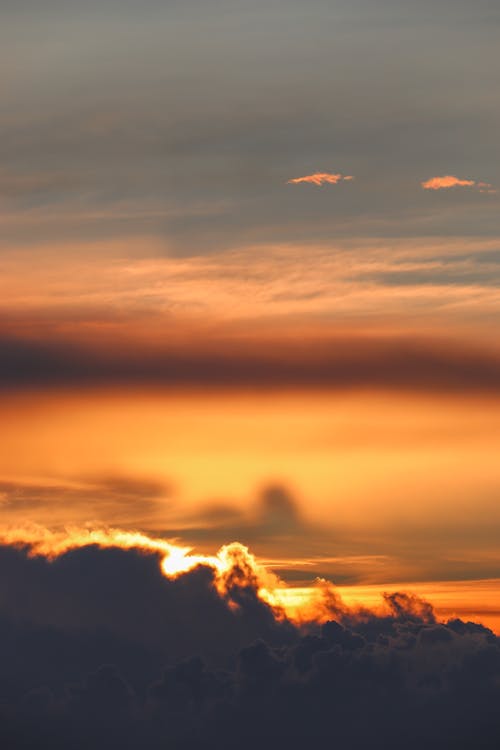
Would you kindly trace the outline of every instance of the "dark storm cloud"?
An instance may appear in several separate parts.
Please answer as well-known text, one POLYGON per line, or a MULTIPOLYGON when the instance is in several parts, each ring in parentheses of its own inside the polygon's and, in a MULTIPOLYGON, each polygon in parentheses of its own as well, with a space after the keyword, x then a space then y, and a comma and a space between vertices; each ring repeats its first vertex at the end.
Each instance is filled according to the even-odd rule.
POLYGON ((130 386, 151 385, 169 387, 184 386, 224 388, 281 388, 320 387, 336 389, 367 388, 433 391, 498 392, 500 385, 500 358, 495 351, 438 340, 411 340, 392 337, 348 339, 344 338, 304 341, 289 344, 276 342, 274 346, 268 342, 259 347, 237 347, 234 340, 225 344, 218 343, 211 349, 207 342, 193 342, 184 350, 165 350, 147 351, 129 341, 112 347, 92 347, 46 339, 31 340, 4 336, 0 341, 0 385, 5 389, 95 386, 115 385, 130 386))
POLYGON ((24 557, 23 552, 2 548, 0 558, 1 604, 0 613, 0 688, 2 693, 0 738, 8 748, 147 748, 171 747, 187 749, 292 747, 335 744, 347 750, 366 748, 481 748, 495 750, 500 739, 500 725, 497 708, 500 695, 500 646, 498 638, 482 625, 455 620, 438 624, 430 605, 401 591, 386 595, 386 615, 378 617, 366 611, 350 612, 332 598, 332 619, 321 626, 311 623, 305 632, 276 622, 250 589, 231 592, 241 608, 235 613, 213 592, 209 570, 198 569, 174 582, 161 579, 156 559, 118 550, 99 551, 91 548, 69 553, 53 563, 24 557))
POLYGON ((201 566, 188 575, 171 580, 162 575, 157 557, 114 549, 102 550, 89 546, 66 554, 52 562, 42 558, 27 558, 25 552, 10 548, 0 548, 0 609, 5 617, 24 622, 33 622, 45 628, 60 627, 73 631, 104 631, 144 649, 149 649, 164 660, 188 656, 198 649, 212 663, 223 663, 246 642, 260 635, 275 643, 287 642, 291 627, 276 623, 270 609, 258 599, 255 591, 236 582, 230 587, 230 599, 239 609, 240 615, 235 614, 217 593, 213 584, 213 570, 201 566))

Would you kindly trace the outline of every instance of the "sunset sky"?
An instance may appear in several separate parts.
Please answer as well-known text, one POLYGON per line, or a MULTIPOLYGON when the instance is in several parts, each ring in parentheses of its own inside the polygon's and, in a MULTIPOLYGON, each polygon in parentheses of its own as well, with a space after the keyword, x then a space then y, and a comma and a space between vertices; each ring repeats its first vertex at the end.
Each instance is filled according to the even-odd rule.
POLYGON ((2 0, 0 122, 0 531, 40 526, 58 533, 67 526, 123 529, 169 540, 213 556, 224 543, 241 542, 300 596, 319 576, 339 585, 349 599, 371 605, 380 594, 396 586, 428 598, 444 618, 455 615, 480 621, 500 632, 500 319, 499 4, 490 0, 308 0, 141 0, 2 0))

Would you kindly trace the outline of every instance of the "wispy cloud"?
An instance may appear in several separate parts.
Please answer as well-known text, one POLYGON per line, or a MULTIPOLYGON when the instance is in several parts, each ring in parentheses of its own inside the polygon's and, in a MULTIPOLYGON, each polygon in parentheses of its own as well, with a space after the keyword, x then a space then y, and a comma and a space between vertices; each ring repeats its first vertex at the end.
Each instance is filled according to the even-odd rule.
POLYGON ((480 182, 476 184, 476 186, 479 190, 482 193, 493 194, 497 194, 498 192, 499 191, 495 188, 489 183, 484 182, 480 182))
POLYGON ((343 175, 339 173, 323 173, 319 172, 313 174, 291 179, 287 181, 287 184, 298 184, 302 183, 313 184, 319 186, 326 184, 333 184, 335 185, 343 181, 351 181, 355 178, 350 175, 343 175))
POLYGON ((422 188, 426 190, 434 190, 434 191, 459 187, 473 188, 479 190, 479 192, 493 194, 497 192, 490 183, 468 179, 462 179, 452 175, 446 175, 433 177, 421 183, 422 188))

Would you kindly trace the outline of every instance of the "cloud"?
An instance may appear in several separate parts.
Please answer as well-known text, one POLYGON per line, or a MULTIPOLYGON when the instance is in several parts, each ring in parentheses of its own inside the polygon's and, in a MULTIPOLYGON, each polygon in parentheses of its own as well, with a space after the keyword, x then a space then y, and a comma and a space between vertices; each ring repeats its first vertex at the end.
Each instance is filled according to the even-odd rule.
POLYGON ((349 750, 373 747, 441 750, 456 747, 478 747, 495 750, 500 743, 500 722, 497 709, 500 692, 500 640, 482 625, 455 619, 439 624, 430 605, 401 591, 387 595, 384 612, 350 611, 337 597, 324 624, 311 622, 303 629, 275 621, 269 608, 259 602, 254 588, 234 582, 234 595, 241 605, 236 611, 215 593, 209 569, 200 567, 174 581, 161 577, 155 557, 124 550, 99 550, 92 546, 68 552, 51 563, 42 558, 28 558, 24 552, 0 546, 0 652, 2 696, 0 742, 11 749, 89 747, 104 750, 168 747, 187 750, 238 747, 245 749, 284 746, 294 749, 332 741, 349 750))
POLYGON ((128 336, 107 345, 97 341, 84 343, 41 336, 36 340, 0 335, 0 388, 17 390, 33 388, 124 386, 153 385, 168 388, 190 385, 205 388, 227 389, 249 387, 258 389, 323 387, 329 389, 365 388, 436 392, 444 390, 500 392, 500 357, 494 348, 440 339, 410 338, 403 336, 342 336, 325 334, 298 341, 271 337, 252 341, 245 337, 226 339, 194 337, 178 345, 163 342, 153 349, 128 336))
MULTIPOLYGON (((139 334, 144 338, 182 338, 196 331, 246 324, 252 320, 268 332, 270 320, 281 328, 287 320, 295 328, 299 314, 305 320, 353 327, 361 319, 363 329, 370 318, 373 328, 400 327, 403 321, 414 327, 415 317, 409 313, 419 306, 419 320, 427 327, 459 325, 463 317, 498 314, 500 301, 495 289, 500 286, 499 242, 477 238, 448 240, 384 243, 340 240, 326 245, 314 244, 310 239, 299 245, 245 246, 236 251, 183 260, 175 258, 106 259, 106 253, 132 253, 130 242, 113 247, 98 244, 90 258, 82 245, 72 247, 73 255, 60 258, 49 247, 2 256, 0 269, 3 286, 0 304, 1 331, 12 330, 41 339, 50 327, 57 334, 72 331, 72 335, 100 338, 106 335, 114 342, 113 328, 139 334), (394 286, 403 287, 395 294, 394 286)), ((145 241, 148 254, 152 247, 145 241)))
POLYGON ((64 481, 50 481, 44 484, 36 483, 25 483, 0 480, 0 514, 9 518, 10 524, 16 519, 28 518, 46 511, 57 517, 60 511, 66 522, 70 522, 72 512, 96 520, 102 519, 109 523, 130 525, 160 512, 164 513, 172 493, 172 488, 155 479, 122 475, 105 474, 92 476, 79 477, 64 481))
MULTIPOLYGON (((185 657, 199 650, 209 662, 224 664, 231 655, 250 640, 260 636, 277 643, 287 639, 292 624, 277 619, 272 608, 256 593, 262 585, 260 570, 253 567, 253 561, 242 548, 227 547, 228 565, 222 576, 218 576, 211 558, 200 558, 191 565, 188 575, 167 576, 160 560, 167 558, 170 545, 166 541, 159 545, 144 535, 127 545, 128 536, 103 542, 102 548, 93 536, 81 539, 80 544, 68 549, 43 546, 35 546, 36 556, 28 556, 30 534, 25 532, 25 547, 0 546, 0 615, 8 620, 34 624, 41 629, 61 628, 73 634, 85 630, 110 634, 121 642, 127 642, 136 650, 151 651, 161 660, 185 657)), ((53 545, 54 538, 49 535, 45 537, 53 545)))
POLYGON ((265 540, 279 540, 282 545, 286 541, 294 542, 307 539, 325 539, 325 528, 307 522, 302 516, 297 502, 287 488, 279 484, 269 484, 263 488, 254 507, 245 513, 229 504, 219 503, 212 503, 197 509, 194 515, 187 519, 186 528, 174 532, 173 536, 188 535, 190 540, 218 542, 229 537, 237 538, 245 544, 251 544, 265 540))
POLYGON ((455 176, 449 175, 437 176, 422 182, 421 185, 424 190, 432 190, 434 191, 459 187, 468 187, 477 189, 481 193, 495 194, 497 192, 490 183, 483 182, 467 179, 461 179, 455 176))
POLYGON ((313 184, 319 186, 326 184, 333 184, 335 185, 342 181, 351 181, 355 178, 350 175, 343 175, 339 173, 323 173, 319 172, 313 174, 287 180, 287 184, 298 184, 302 183, 313 184))

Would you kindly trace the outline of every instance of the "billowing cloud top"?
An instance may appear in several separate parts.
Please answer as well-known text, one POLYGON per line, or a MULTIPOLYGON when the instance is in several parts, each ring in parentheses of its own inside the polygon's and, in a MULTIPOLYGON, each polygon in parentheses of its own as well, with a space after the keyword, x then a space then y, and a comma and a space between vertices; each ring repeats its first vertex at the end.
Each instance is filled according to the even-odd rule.
POLYGON ((2 694, 0 742, 10 749, 89 747, 99 750, 177 748, 192 750, 233 747, 235 737, 241 749, 286 747, 292 750, 330 742, 333 727, 340 747, 356 750, 372 747, 443 750, 452 747, 498 749, 500 730, 498 717, 500 641, 491 631, 476 623, 454 619, 440 624, 429 603, 399 591, 386 595, 381 612, 345 609, 334 591, 330 591, 328 620, 301 627, 275 618, 273 610, 259 599, 258 580, 242 578, 244 560, 237 561, 223 598, 214 589, 213 571, 202 565, 175 579, 162 576, 154 555, 121 548, 100 549, 94 545, 68 550, 52 561, 2 543, 0 551, 2 694), (369 745, 374 732, 378 743, 369 745))
POLYGON ((319 186, 326 184, 337 184, 342 181, 351 181, 355 178, 350 175, 344 175, 337 173, 318 172, 308 175, 288 180, 286 184, 298 184, 302 183, 313 184, 319 186))

